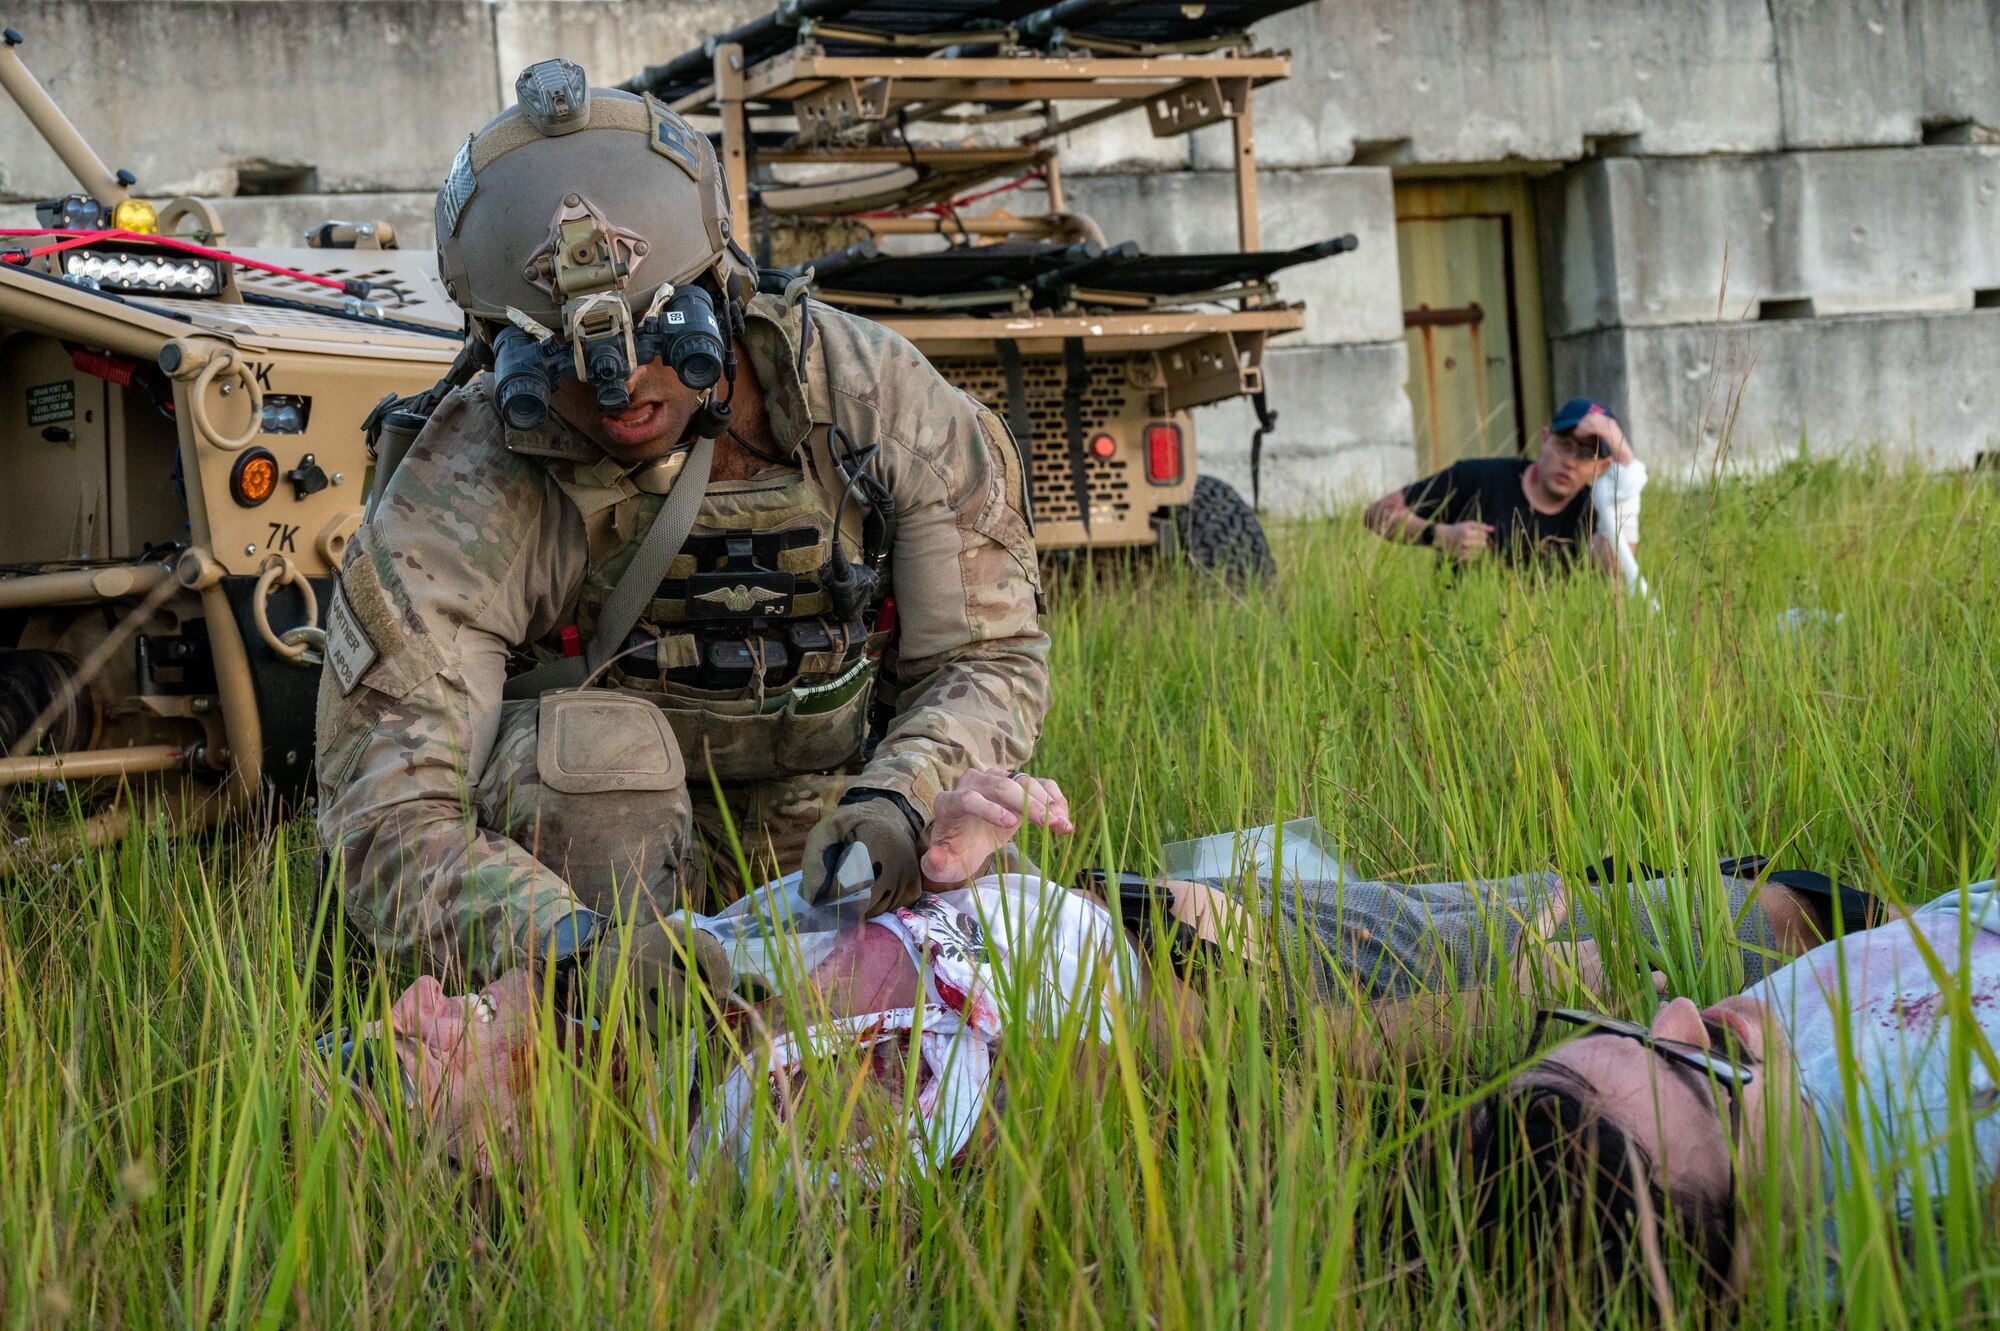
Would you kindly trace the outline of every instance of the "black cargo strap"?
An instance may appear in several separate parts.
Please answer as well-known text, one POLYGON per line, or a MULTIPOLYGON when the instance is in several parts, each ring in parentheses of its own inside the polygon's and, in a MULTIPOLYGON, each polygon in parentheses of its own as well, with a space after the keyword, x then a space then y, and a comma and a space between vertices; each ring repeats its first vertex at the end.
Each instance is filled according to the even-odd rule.
POLYGON ((1064 339, 1065 379, 1063 405, 1074 497, 1086 536, 1090 534, 1091 516, 1089 473, 1083 424, 1083 403, 1091 384, 1091 373, 1081 338, 1064 339))
MULTIPOLYGON (((1751 881, 1759 880, 1786 887, 1821 903, 1840 917, 1843 932, 1856 932, 1875 927, 1888 917, 1882 901, 1873 894, 1813 871, 1786 869, 1769 871, 1770 858, 1758 855, 1719 858, 1717 866, 1720 876, 1751 881)), ((1628 880, 1645 881, 1671 877, 1670 873, 1638 861, 1622 862, 1608 856, 1600 865, 1586 869, 1586 880, 1591 883, 1615 885, 1628 880)))
POLYGON ((1261 513, 1261 459, 1264 440, 1267 434, 1274 430, 1278 419, 1278 413, 1269 407, 1266 392, 1260 388, 1250 399, 1257 416, 1259 424, 1253 434, 1250 446, 1250 467, 1253 511, 1261 513))
POLYGON ((364 443, 375 464, 364 504, 364 520, 372 520, 389 483, 418 434, 445 397, 468 382, 480 371, 480 349, 474 340, 468 337, 443 377, 428 388, 404 397, 392 393, 377 402, 363 422, 364 443))
POLYGON ((996 343, 1006 382, 1007 404, 1007 425, 1014 442, 1021 467, 1023 516, 1032 532, 1033 528, 1032 501, 1033 482, 1032 463, 1032 424, 1028 408, 1025 376, 1018 342, 1007 338, 996 343))
POLYGON ((639 548, 603 606, 584 655, 548 661, 506 681, 502 693, 506 699, 536 698, 548 690, 578 687, 605 665, 621 648, 658 590, 670 564, 684 547, 705 496, 712 465, 714 438, 698 439, 639 548))
POLYGON ((377 402, 363 422, 364 439, 373 455, 377 437, 388 415, 395 412, 410 412, 427 419, 450 393, 470 382, 480 370, 482 351, 476 340, 468 337, 443 376, 427 388, 415 394, 400 396, 392 393, 377 402))

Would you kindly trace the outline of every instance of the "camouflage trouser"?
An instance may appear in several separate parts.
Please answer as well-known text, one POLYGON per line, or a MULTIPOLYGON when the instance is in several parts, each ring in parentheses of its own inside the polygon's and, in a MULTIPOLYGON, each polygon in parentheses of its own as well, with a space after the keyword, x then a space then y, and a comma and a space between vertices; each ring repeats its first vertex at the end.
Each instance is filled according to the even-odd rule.
POLYGON ((564 879, 582 904, 602 913, 650 917, 688 906, 712 914, 744 890, 738 847, 756 885, 797 868, 806 836, 852 778, 844 775, 806 776, 721 786, 734 841, 706 774, 695 774, 693 789, 672 740, 660 745, 621 708, 602 711, 611 695, 600 691, 582 709, 573 709, 559 722, 572 742, 545 731, 548 699, 504 703, 500 731, 473 799, 481 826, 510 838, 564 879))

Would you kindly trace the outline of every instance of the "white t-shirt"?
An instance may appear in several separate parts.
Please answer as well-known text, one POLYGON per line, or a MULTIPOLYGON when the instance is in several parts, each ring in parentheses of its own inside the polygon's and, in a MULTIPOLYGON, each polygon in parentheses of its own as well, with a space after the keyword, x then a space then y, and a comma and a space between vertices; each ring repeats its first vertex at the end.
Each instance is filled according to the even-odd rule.
MULTIPOLYGON (((702 1121, 697 1158, 717 1151, 733 1157, 746 1177, 756 1150, 760 1098, 783 1118, 782 1102, 772 1095, 779 1083, 805 1074, 816 1055, 889 1046, 912 1053, 916 1093, 897 1145, 909 1151, 919 1171, 947 1167, 965 1149, 992 1088, 993 1055, 1009 1026, 1056 1040, 1112 1039, 1110 997, 1138 994, 1137 959, 1110 913, 1095 902, 1040 878, 1012 874, 987 877, 948 893, 930 894, 860 926, 889 930, 903 944, 924 982, 920 1005, 845 1016, 780 1036, 729 1075, 702 1121)), ((851 1170, 868 1183, 878 1180, 879 1161, 864 1142, 829 1157, 808 1160, 808 1170, 827 1184, 851 1170)))
POLYGON ((1985 1187, 2000 1173, 2000 1091, 1996 1091, 1996 1053, 2000 1053, 2000 894, 1991 880, 1932 901, 1906 918, 1820 946, 1745 991, 1768 1005, 1791 1040, 1801 1087, 1819 1118, 1830 1187, 1857 1185, 1894 1200, 1898 1214, 1909 1214, 1918 1193, 1935 1199, 1946 1190, 1952 1152, 1970 1145, 1975 1182, 1985 1187), (1941 984, 1926 951, 1933 957, 1950 984, 1941 984), (1966 1021, 1953 1015, 1962 996, 1966 1021), (1963 1084, 1954 1107, 1953 1084, 1963 1084))
POLYGON ((870 922, 894 930, 927 978, 933 1001, 949 1001, 938 992, 938 980, 951 968, 924 947, 927 921, 939 919, 942 909, 975 922, 984 953, 983 976, 1001 1018, 1009 1023, 1027 1021, 1044 1034, 1067 1034, 1079 1021, 1093 1024, 1101 1041, 1111 1040, 1109 997, 1129 998, 1136 990, 1137 959, 1122 931, 1105 908, 1089 898, 1038 877, 1008 873, 984 877, 961 889, 923 896, 912 908, 890 912, 870 922))

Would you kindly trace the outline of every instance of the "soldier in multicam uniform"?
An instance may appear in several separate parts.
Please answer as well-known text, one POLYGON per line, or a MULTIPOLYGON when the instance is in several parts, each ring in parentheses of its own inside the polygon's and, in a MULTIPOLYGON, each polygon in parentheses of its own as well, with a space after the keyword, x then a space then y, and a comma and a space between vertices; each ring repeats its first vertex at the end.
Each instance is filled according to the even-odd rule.
POLYGON ((318 724, 319 831, 335 856, 347 911, 380 951, 487 978, 520 964, 642 965, 673 993, 691 936, 664 917, 803 862, 807 894, 822 890, 855 842, 874 859, 873 912, 913 899, 932 803, 965 770, 1020 767, 1036 742, 1049 693, 1022 458, 998 418, 944 380, 905 339, 880 325, 807 300, 756 292, 754 267, 731 239, 721 174, 709 141, 653 99, 588 86, 576 65, 551 60, 522 73, 518 102, 467 141, 437 205, 441 273, 495 367, 445 397, 401 460, 349 552, 332 610, 318 724))

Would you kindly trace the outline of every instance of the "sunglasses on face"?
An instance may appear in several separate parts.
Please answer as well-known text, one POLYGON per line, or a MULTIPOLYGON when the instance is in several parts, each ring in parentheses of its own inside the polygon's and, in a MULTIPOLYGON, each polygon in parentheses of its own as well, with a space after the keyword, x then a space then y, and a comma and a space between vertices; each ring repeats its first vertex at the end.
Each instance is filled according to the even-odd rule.
MULTIPOLYGON (((1644 1025, 1584 1009, 1554 1008, 1538 1010, 1529 1045, 1530 1058, 1538 1054, 1550 1023, 1579 1027, 1584 1035, 1602 1034, 1638 1043, 1666 1063, 1688 1069, 1722 1087, 1725 1100, 1730 1149, 1730 1195, 1734 1197, 1736 1185, 1735 1143, 1741 1140, 1741 1090, 1755 1081, 1755 1069, 1743 1058, 1726 1056, 1687 1042, 1660 1037, 1644 1025)), ((1704 1026, 1715 1047, 1735 1049, 1738 1041, 1724 1026, 1704 1019, 1704 1026)))
POLYGON ((1609 455, 1602 442, 1594 438, 1586 439, 1558 434, 1552 436, 1557 452, 1573 461, 1582 462, 1596 461, 1609 455))
POLYGON ((1733 1031, 1704 1017, 1703 1025, 1714 1048, 1707 1048, 1655 1035, 1647 1026, 1583 1009, 1554 1008, 1538 1010, 1528 1049, 1531 1058, 1538 1055, 1550 1024, 1579 1027, 1582 1035, 1603 1034, 1637 1043, 1666 1063, 1710 1079, 1711 1085, 1721 1085, 1726 1103, 1728 1178, 1725 1199, 1731 1221, 1731 1247, 1739 1192, 1738 1155, 1742 1139, 1741 1090, 1755 1081, 1755 1070, 1743 1056, 1733 1031), (1715 1047, 1734 1051, 1737 1056, 1727 1056, 1714 1052, 1715 1047))
MULTIPOLYGON (((1698 1071, 1733 1091, 1750 1084, 1755 1079, 1755 1070, 1744 1058, 1732 1058, 1705 1047, 1657 1036, 1646 1026, 1604 1014, 1573 1008, 1539 1009, 1530 1039, 1530 1054, 1538 1051, 1551 1023, 1580 1027, 1587 1034, 1604 1034, 1637 1042, 1661 1058, 1698 1071)), ((1733 1048, 1737 1041, 1724 1027, 1705 1020, 1704 1024, 1716 1046, 1733 1048)))

